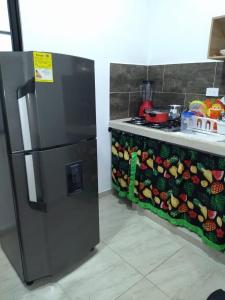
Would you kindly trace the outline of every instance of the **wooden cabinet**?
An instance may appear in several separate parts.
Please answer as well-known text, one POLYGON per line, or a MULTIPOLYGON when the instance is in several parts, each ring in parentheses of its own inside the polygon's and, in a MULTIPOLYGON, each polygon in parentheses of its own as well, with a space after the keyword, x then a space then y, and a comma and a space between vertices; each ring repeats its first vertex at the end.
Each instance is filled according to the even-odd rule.
POLYGON ((210 35, 209 41, 208 54, 208 58, 210 59, 221 60, 225 60, 225 55, 221 55, 220 52, 220 50, 225 49, 225 16, 221 16, 219 17, 215 17, 212 19, 210 35))

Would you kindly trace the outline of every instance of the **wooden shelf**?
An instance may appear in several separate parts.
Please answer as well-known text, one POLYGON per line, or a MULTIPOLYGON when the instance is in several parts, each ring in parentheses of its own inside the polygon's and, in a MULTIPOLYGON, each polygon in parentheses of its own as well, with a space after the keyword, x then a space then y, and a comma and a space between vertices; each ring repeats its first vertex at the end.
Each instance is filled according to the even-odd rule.
POLYGON ((210 35, 209 41, 208 54, 208 58, 210 59, 221 60, 225 60, 225 56, 224 55, 220 55, 220 51, 221 49, 225 49, 225 16, 221 16, 219 17, 215 17, 212 19, 210 35))
POLYGON ((209 59, 220 60, 225 60, 225 56, 221 55, 217 55, 219 56, 208 56, 209 59))

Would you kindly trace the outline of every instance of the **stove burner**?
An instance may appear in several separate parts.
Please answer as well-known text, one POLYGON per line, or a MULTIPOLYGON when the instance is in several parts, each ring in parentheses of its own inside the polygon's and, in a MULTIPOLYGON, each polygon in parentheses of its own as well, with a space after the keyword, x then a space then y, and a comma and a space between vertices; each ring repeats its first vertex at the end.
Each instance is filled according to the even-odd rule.
POLYGON ((179 131, 180 129, 180 119, 169 119, 167 122, 163 123, 155 123, 147 122, 145 119, 137 117, 135 117, 130 120, 125 122, 128 123, 136 125, 144 126, 156 129, 160 129, 166 131, 179 131))
POLYGON ((148 123, 144 118, 137 117, 133 117, 132 119, 131 117, 131 120, 125 122, 130 123, 136 125, 144 125, 148 123))
POLYGON ((166 127, 167 125, 167 123, 152 123, 150 122, 145 125, 148 127, 149 127, 157 129, 161 129, 166 127))

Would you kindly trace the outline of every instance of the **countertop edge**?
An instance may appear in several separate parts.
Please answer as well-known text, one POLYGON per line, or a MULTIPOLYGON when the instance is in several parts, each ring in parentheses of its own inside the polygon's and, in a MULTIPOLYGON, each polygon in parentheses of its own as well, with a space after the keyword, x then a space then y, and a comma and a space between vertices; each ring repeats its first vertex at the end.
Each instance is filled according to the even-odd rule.
MULTIPOLYGON (((206 152, 210 154, 214 154, 222 156, 225 156, 225 142, 212 141, 208 141, 201 138, 195 137, 191 134, 172 132, 166 132, 156 129, 134 125, 127 123, 124 122, 130 119, 130 118, 126 119, 122 119, 114 120, 109 121, 109 127, 115 129, 142 136, 151 138, 170 143, 175 144, 194 149, 199 150, 206 152)), ((225 141, 225 135, 224 138, 225 141)), ((206 137, 207 139, 207 134, 206 137)))

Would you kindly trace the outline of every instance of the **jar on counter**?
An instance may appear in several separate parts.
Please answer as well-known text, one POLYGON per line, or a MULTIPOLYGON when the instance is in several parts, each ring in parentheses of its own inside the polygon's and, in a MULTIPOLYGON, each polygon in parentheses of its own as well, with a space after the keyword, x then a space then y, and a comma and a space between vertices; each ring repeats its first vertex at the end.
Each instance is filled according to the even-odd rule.
POLYGON ((193 126, 193 119, 194 113, 189 111, 185 112, 184 111, 181 115, 181 131, 190 131, 193 126))

